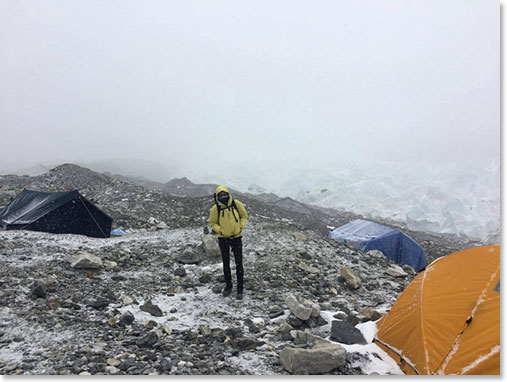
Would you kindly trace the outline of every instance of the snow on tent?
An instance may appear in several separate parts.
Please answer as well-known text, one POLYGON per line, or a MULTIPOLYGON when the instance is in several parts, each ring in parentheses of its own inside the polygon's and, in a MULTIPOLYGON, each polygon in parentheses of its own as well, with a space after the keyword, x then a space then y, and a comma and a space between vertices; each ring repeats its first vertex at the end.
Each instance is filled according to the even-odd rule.
POLYGON ((431 264, 413 280, 399 297, 390 311, 377 323, 378 329, 375 340, 378 345, 385 350, 395 359, 406 374, 491 374, 500 375, 500 244, 463 250, 438 259, 431 264))
POLYGON ((359 249, 365 252, 372 250, 379 250, 389 259, 399 264, 406 264, 419 271, 426 267, 426 256, 424 251, 420 245, 409 236, 400 231, 374 222, 357 219, 328 232, 327 237, 341 242, 359 249))
POLYGON ((10 204, 0 211, 0 226, 8 230, 22 229, 54 233, 67 233, 80 234, 92 237, 109 238, 112 222, 112 218, 95 206, 77 191, 59 192, 43 192, 23 190, 10 204))

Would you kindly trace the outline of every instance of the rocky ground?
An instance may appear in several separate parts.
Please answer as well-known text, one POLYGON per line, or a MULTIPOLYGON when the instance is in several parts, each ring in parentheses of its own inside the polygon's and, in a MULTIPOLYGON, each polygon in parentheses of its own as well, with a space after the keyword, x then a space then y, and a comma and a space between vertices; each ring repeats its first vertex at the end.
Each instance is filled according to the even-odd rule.
MULTIPOLYGON (((0 231, 0 374, 296 374, 315 373, 338 374, 401 374, 391 359, 371 342, 374 332, 372 323, 385 313, 416 274, 410 267, 393 264, 379 252, 364 253, 325 238, 324 227, 349 219, 353 215, 308 207, 299 209, 296 201, 272 198, 271 202, 244 194, 250 217, 244 233, 245 299, 240 301, 219 294, 224 285, 221 264, 213 236, 204 234, 210 202, 209 196, 183 197, 129 183, 67 164, 39 177, 0 177, 3 184, 42 190, 75 187, 115 218, 114 226, 127 230, 129 234, 121 238, 98 239, 77 235, 57 235, 27 231, 0 231)), ((460 239, 410 232, 426 249, 428 261, 472 245, 460 239)), ((15 197, 15 191, 3 191, 0 207, 15 197)))

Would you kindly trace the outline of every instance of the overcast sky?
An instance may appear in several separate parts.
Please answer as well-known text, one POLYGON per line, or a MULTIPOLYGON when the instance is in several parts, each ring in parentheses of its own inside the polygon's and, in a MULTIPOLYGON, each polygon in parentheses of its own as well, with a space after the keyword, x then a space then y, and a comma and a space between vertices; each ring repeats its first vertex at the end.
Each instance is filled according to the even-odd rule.
POLYGON ((52 160, 81 161, 127 157, 183 164, 193 168, 234 164, 249 165, 292 162, 302 166, 346 160, 407 160, 440 161, 473 159, 500 155, 500 6, 497 0, 457 0, 239 1, 182 1, 4 0, 0 2, 0 148, 4 165, 52 160))

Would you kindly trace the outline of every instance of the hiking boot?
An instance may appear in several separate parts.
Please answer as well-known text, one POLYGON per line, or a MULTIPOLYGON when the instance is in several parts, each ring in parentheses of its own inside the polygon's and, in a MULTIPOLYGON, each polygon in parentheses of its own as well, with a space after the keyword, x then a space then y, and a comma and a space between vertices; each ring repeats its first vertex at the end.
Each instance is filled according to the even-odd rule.
POLYGON ((243 298, 243 294, 242 292, 238 292, 236 295, 236 299, 238 300, 242 300, 243 298))
POLYGON ((227 287, 222 291, 222 295, 225 297, 230 295, 232 291, 232 285, 231 287, 227 287))

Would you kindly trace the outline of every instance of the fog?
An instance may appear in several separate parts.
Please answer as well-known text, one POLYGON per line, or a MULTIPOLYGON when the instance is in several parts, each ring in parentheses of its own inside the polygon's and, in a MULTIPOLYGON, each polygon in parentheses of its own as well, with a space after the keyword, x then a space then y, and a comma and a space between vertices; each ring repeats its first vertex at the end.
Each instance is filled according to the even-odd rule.
POLYGON ((118 159, 136 159, 169 165, 181 172, 219 170, 241 165, 251 169, 316 166, 344 162, 375 163, 379 161, 442 163, 452 161, 477 161, 500 157, 500 7, 498 2, 465 0, 251 1, 54 1, 10 1, 0 1, 0 89, 1 169, 13 169, 42 162, 89 162, 118 159))

